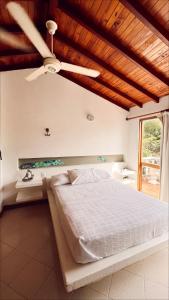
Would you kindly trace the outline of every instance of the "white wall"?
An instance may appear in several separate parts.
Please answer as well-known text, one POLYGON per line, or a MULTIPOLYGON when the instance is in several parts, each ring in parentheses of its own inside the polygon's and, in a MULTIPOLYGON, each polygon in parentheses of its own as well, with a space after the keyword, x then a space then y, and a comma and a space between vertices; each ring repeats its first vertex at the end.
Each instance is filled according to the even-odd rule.
MULTIPOLYGON (((128 122, 128 141, 127 160, 127 165, 132 169, 137 170, 138 166, 138 155, 139 135, 139 119, 134 119, 129 121, 128 122)), ((128 117, 132 117, 137 116, 144 114, 151 113, 169 108, 169 96, 165 96, 161 98, 159 103, 150 102, 144 105, 143 108, 136 108, 136 107, 131 109, 128 115, 128 117)))
POLYGON ((70 156, 86 155, 109 154, 126 154, 127 144, 127 128, 128 124, 125 120, 126 116, 126 112, 116 106, 71 82, 57 75, 45 75, 33 82, 29 83, 25 81, 24 77, 32 71, 30 70, 3 72, 1 85, 2 89, 2 125, 3 157, 3 173, 4 195, 5 201, 13 201, 15 193, 14 187, 17 176, 17 158, 30 157, 70 156), (95 117, 94 122, 89 122, 86 118, 86 113, 92 113, 95 117), (51 131, 51 137, 44 137, 44 127, 49 127, 51 131))

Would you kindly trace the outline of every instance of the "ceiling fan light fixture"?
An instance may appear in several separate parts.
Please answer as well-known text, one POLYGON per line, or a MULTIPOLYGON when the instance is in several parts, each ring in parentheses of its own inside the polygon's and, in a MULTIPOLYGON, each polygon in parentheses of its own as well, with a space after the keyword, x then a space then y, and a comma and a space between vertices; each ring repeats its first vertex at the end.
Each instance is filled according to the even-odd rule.
POLYGON ((61 68, 60 63, 55 57, 50 58, 52 57, 48 58, 45 58, 44 61, 44 65, 46 69, 49 73, 54 73, 52 74, 59 72, 61 68))
POLYGON ((56 69, 52 66, 49 66, 47 67, 49 72, 52 73, 56 73, 56 69))

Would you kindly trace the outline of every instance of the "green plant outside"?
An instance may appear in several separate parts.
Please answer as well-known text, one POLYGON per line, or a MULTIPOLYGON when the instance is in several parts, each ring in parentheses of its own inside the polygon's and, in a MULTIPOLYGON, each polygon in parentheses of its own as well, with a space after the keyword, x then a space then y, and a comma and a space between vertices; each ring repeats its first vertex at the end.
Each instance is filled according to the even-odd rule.
POLYGON ((157 119, 148 120, 144 121, 143 126, 143 143, 142 147, 143 153, 143 157, 159 157, 160 155, 160 150, 161 136, 162 124, 160 120, 161 119, 155 118, 157 119))

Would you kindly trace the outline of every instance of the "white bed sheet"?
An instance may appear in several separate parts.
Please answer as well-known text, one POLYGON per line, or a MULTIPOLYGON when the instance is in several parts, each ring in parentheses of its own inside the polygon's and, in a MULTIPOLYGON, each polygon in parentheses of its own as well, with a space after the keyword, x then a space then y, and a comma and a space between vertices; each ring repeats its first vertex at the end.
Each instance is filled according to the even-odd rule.
POLYGON ((100 259, 120 252, 125 249, 145 242, 163 234, 168 231, 168 204, 144 195, 112 179, 95 183, 91 183, 79 185, 65 185, 52 188, 53 190, 59 211, 61 225, 74 260, 79 263, 86 263, 95 261, 100 259))

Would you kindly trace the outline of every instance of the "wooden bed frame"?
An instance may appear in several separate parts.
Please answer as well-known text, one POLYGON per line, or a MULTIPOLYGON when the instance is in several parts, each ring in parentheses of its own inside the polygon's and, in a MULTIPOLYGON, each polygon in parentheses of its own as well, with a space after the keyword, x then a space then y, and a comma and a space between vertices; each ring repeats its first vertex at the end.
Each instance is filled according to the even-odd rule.
POLYGON ((138 246, 135 246, 124 251, 118 254, 104 258, 98 261, 86 264, 80 264, 76 263, 71 255, 70 251, 67 244, 60 224, 59 219, 57 208, 56 200, 51 189, 48 189, 47 193, 54 229, 57 246, 59 255, 60 261, 65 287, 68 293, 72 291, 88 284, 99 280, 129 265, 141 260, 159 250, 167 246, 168 242, 168 233, 154 239, 138 246))

